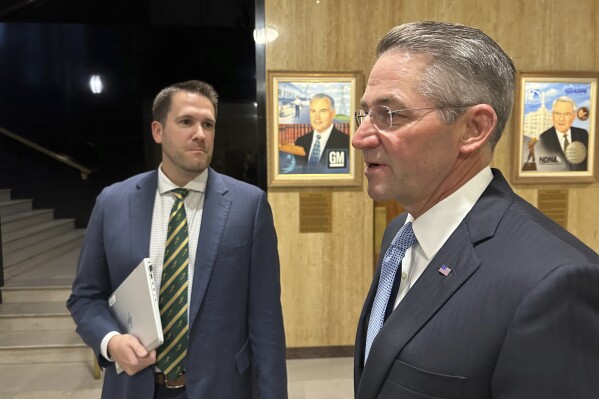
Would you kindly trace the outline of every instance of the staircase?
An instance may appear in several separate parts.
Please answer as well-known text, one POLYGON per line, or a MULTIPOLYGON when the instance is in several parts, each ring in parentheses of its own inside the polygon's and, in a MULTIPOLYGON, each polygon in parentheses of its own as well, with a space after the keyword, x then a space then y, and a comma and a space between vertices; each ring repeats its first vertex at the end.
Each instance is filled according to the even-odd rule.
POLYGON ((11 200, 9 189, 0 189, 0 216, 2 224, 2 242, 4 258, 4 270, 5 280, 10 280, 66 253, 73 250, 78 250, 81 244, 84 232, 83 230, 74 228, 74 219, 63 219, 55 220, 51 209, 32 210, 32 199, 11 200))
POLYGON ((98 398, 99 382, 92 378, 93 355, 75 332, 75 326, 65 305, 75 273, 77 258, 84 233, 84 229, 76 229, 72 219, 54 219, 52 210, 32 210, 32 200, 11 200, 9 189, 0 189, 0 210, 5 286, 1 288, 3 301, 0 305, 0 397, 9 399, 58 398, 64 399, 77 392, 73 397, 98 398))

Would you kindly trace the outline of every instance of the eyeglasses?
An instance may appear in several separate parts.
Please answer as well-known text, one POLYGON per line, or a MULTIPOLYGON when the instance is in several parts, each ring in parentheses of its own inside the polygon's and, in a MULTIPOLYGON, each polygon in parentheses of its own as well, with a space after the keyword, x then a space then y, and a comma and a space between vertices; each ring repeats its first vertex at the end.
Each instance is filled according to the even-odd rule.
POLYGON ((561 119, 563 117, 567 119, 571 118, 573 115, 573 113, 569 112, 562 113, 558 112, 553 112, 553 114, 557 119, 561 119))
POLYGON ((409 117, 404 113, 407 111, 434 110, 452 108, 469 107, 476 104, 462 104, 460 105, 452 105, 436 107, 413 108, 401 109, 392 111, 389 107, 382 105, 378 105, 374 106, 366 113, 360 110, 355 112, 355 117, 356 125, 359 127, 367 116, 370 116, 371 121, 378 131, 387 131, 395 124, 399 124, 407 119, 409 117))

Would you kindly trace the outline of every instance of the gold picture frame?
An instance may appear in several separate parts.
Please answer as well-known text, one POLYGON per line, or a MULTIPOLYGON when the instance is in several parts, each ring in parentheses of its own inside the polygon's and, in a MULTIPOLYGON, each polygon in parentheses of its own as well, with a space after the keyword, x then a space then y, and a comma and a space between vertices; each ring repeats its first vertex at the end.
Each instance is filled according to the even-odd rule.
POLYGON ((351 146, 351 140, 356 129, 354 115, 362 88, 362 74, 358 72, 311 72, 267 71, 268 90, 267 107, 268 132, 267 136, 268 160, 268 177, 269 187, 357 186, 362 186, 362 154, 351 146))
POLYGON ((514 183, 589 183, 597 180, 596 135, 598 123, 597 112, 597 88, 599 73, 593 72, 519 72, 517 78, 516 102, 514 119, 513 176, 514 183))

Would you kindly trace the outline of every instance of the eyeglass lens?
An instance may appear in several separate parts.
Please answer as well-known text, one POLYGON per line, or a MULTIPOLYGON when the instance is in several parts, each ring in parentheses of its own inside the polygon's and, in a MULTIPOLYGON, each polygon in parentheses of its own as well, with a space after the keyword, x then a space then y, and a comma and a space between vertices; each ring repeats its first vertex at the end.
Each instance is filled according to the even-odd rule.
POLYGON ((564 117, 564 118, 568 118, 572 117, 573 114, 569 112, 562 113, 558 112, 553 112, 553 114, 557 119, 564 117))
POLYGON ((356 111, 355 119, 357 126, 360 126, 366 116, 370 116, 372 122, 376 128, 382 131, 388 130, 392 125, 392 114, 391 110, 386 106, 378 105, 372 107, 367 113, 363 113, 360 111, 356 111))

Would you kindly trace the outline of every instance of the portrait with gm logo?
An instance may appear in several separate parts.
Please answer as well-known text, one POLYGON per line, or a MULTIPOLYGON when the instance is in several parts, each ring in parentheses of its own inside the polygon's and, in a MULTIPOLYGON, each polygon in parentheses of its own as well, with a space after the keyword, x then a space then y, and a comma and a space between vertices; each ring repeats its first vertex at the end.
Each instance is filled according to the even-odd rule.
POLYGON ((269 71, 267 80, 270 84, 268 102, 269 131, 268 135, 269 157, 269 186, 336 186, 361 184, 361 171, 357 170, 356 152, 351 145, 351 140, 355 127, 353 116, 357 103, 357 89, 360 82, 360 74, 352 72, 317 72, 311 73, 276 71, 269 71))
POLYGON ((515 115, 516 124, 515 157, 515 182, 520 183, 559 182, 564 183, 591 182, 596 180, 596 169, 595 148, 597 117, 597 82, 599 74, 579 72, 560 72, 558 73, 520 73, 515 115))

